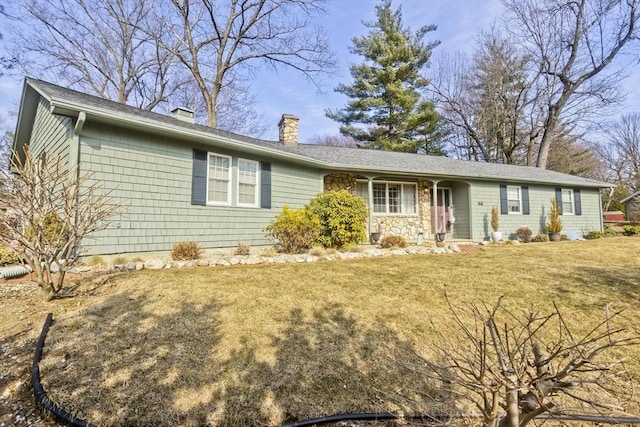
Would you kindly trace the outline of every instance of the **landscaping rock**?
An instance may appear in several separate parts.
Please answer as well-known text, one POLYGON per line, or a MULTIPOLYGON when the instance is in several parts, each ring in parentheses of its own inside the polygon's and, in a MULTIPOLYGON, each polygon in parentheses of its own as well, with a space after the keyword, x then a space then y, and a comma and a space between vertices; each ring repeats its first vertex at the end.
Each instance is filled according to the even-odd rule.
POLYGON ((459 253, 461 251, 459 247, 458 246, 454 244, 450 244, 447 249, 451 251, 453 253, 459 253))
MULTIPOLYGON (((197 266, 209 266, 211 262, 209 259, 201 259, 197 260, 197 266)), ((214 260, 214 264, 215 266, 215 262, 214 260)))
POLYGON ((157 258, 152 258, 154 259, 147 260, 144 264, 144 268, 151 269, 161 269, 165 267, 167 265, 165 261, 162 260, 157 258))
POLYGON ((135 265, 135 270, 139 271, 144 269, 145 267, 144 263, 142 262, 137 262, 135 265))

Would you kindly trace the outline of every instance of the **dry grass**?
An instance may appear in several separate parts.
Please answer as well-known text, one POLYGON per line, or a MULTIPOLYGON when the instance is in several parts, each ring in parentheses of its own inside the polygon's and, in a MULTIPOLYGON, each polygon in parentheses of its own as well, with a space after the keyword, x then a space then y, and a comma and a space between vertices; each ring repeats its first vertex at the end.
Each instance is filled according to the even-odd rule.
MULTIPOLYGON (((78 310, 59 316, 50 331, 41 369, 43 381, 53 400, 98 425, 273 425, 292 420, 347 411, 400 410, 411 401, 411 409, 443 409, 444 395, 420 372, 422 365, 414 352, 430 356, 434 325, 446 325, 451 316, 442 292, 445 288, 454 304, 483 301, 491 303, 504 294, 504 307, 515 310, 534 304, 543 311, 555 301, 578 332, 603 320, 605 306, 627 309, 621 320, 631 333, 640 334, 640 238, 615 238, 590 241, 488 247, 481 252, 451 256, 414 256, 290 265, 135 272, 112 279, 78 310)), ((634 359, 629 366, 636 379, 640 379, 640 364, 634 359)), ((633 358, 637 348, 619 354, 633 358)))

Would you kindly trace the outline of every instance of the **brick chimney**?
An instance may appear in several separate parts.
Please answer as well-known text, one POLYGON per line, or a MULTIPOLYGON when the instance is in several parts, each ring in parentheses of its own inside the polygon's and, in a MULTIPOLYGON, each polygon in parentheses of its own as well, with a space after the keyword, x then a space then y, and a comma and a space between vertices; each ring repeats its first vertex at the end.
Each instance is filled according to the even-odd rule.
POLYGON ((278 124, 279 130, 279 141, 288 146, 296 146, 298 143, 298 125, 299 119, 297 116, 289 114, 283 114, 281 119, 278 124))
POLYGON ((191 110, 185 107, 177 107, 171 111, 173 115, 173 117, 179 120, 189 123, 194 124, 195 122, 194 114, 193 110, 191 110))

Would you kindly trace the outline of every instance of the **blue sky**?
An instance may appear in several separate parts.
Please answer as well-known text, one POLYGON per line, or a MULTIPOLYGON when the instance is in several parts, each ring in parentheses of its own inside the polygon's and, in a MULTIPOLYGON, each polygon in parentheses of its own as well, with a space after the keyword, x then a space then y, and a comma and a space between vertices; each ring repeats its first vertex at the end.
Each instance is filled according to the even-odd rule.
MULTIPOLYGON (((342 108, 348 99, 332 90, 340 83, 348 83, 352 80, 348 70, 350 63, 360 62, 361 58, 350 54, 351 38, 367 33, 367 29, 362 25, 362 21, 372 21, 375 17, 375 8, 379 0, 332 0, 328 5, 328 14, 322 18, 322 23, 330 37, 330 42, 339 62, 339 71, 329 78, 325 78, 322 92, 300 75, 289 71, 274 72, 266 71, 253 82, 253 88, 257 95, 256 107, 263 115, 269 127, 265 139, 277 139, 277 124, 282 113, 296 114, 300 119, 300 141, 306 141, 317 135, 330 135, 338 133, 338 124, 326 118, 324 112, 326 108, 335 109, 342 108)), ((481 30, 488 28, 503 11, 500 0, 394 0, 393 7, 402 6, 404 24, 414 30, 423 25, 434 24, 438 26, 438 30, 428 34, 426 38, 440 40, 441 44, 434 50, 434 56, 439 52, 470 52, 473 48, 476 37, 481 30)), ((0 119, 9 117, 11 111, 17 110, 22 84, 21 78, 2 76, 0 80, 0 119)), ((636 65, 632 74, 623 84, 628 99, 620 111, 640 111, 640 65, 636 65)), ((3 33, 7 32, 6 21, 0 21, 3 33)))

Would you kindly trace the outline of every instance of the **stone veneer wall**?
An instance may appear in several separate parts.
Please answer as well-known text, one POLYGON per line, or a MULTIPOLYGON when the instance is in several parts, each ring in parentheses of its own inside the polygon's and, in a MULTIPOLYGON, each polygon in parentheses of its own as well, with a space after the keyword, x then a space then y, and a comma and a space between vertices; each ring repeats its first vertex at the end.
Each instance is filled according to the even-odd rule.
POLYGON ((326 192, 343 190, 344 189, 348 190, 351 194, 356 195, 356 174, 340 173, 333 174, 326 175, 324 179, 324 191, 326 192))
MULTIPOLYGON (((393 235, 401 236, 410 241, 415 241, 418 237, 418 232, 422 229, 424 239, 429 238, 431 229, 430 187, 428 180, 418 180, 418 215, 391 215, 373 214, 372 219, 373 228, 375 232, 378 223, 382 228, 382 237, 393 235)), ((335 191, 346 189, 355 195, 356 193, 356 174, 337 173, 325 176, 324 181, 324 187, 325 191, 335 191)))

